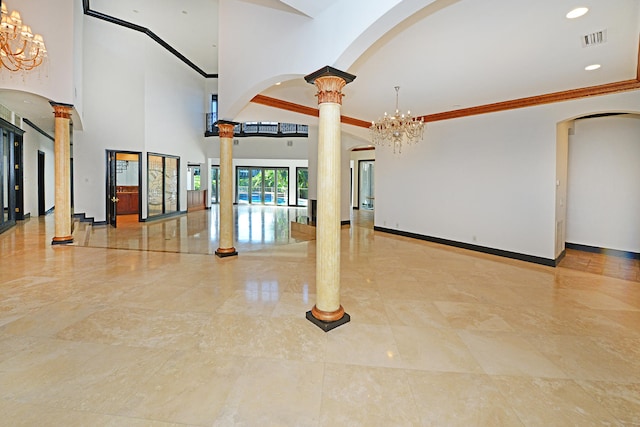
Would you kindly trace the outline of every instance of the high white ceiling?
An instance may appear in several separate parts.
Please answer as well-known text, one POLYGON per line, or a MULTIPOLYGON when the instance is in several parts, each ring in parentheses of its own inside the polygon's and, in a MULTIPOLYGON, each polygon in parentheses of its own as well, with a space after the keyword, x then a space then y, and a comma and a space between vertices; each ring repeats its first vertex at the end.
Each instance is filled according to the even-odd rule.
MULTIPOLYGON (((375 119, 385 111, 392 112, 395 106, 395 86, 400 86, 400 109, 423 115, 578 88, 632 79, 636 77, 637 68, 640 4, 639 0, 543 0, 534 2, 521 0, 462 0, 449 2, 448 6, 431 14, 426 11, 401 24, 401 30, 397 29, 374 45, 347 71, 356 75, 357 79, 343 90, 347 95, 343 103, 342 114, 369 121, 375 119), (607 31, 607 43, 583 48, 582 36, 601 30, 607 31), (586 5, 591 9, 585 16, 572 20, 565 18, 566 13, 577 5, 586 5), (585 71, 585 66, 597 63, 602 67, 594 71, 585 71)), ((309 98, 304 81, 297 80, 267 89, 264 94, 276 98, 311 106, 315 100, 309 98)))
MULTIPOLYGON (((400 86, 400 109, 422 115, 636 78, 640 27, 640 0, 440 0, 438 9, 427 8, 403 22, 372 45, 347 71, 358 77, 344 89, 343 115, 369 121, 395 108, 395 86, 400 86), (606 29, 607 42, 583 48, 582 36, 606 29), (565 18, 566 12, 577 6, 587 6, 590 10, 585 16, 572 20, 565 18), (585 72, 586 65, 601 63, 601 69, 585 72)), ((148 28, 207 73, 218 74, 218 0, 91 0, 91 9, 148 28)), ((2 93, 2 102, 48 130, 52 129, 50 107, 38 99, 30 100, 22 94, 2 93)), ((313 18, 338 0, 233 0, 251 3, 313 18)), ((301 78, 265 89, 264 95, 312 107, 316 106, 308 84, 301 78)), ((252 106, 238 120, 277 120, 292 114, 266 107, 252 106), (244 117, 248 112, 256 116, 244 117)))

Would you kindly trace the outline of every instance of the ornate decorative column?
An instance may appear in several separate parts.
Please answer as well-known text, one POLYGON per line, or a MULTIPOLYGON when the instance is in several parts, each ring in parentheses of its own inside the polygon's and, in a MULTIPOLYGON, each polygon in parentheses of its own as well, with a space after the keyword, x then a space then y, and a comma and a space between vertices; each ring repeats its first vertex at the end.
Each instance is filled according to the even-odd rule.
POLYGON ((215 124, 219 128, 220 146, 220 175, 219 180, 220 184, 219 193, 219 247, 214 253, 219 257, 225 257, 238 255, 238 253, 233 245, 234 241, 233 231, 234 227, 233 208, 233 168, 232 164, 233 152, 233 131, 234 127, 237 123, 229 121, 220 120, 215 124))
POLYGON ((316 264, 316 305, 305 314, 308 319, 326 332, 348 322, 351 318, 344 310, 340 303, 340 237, 341 219, 340 215, 341 165, 341 122, 342 88, 355 79, 354 75, 327 66, 305 77, 307 82, 316 86, 318 90, 319 118, 317 187, 317 207, 316 242, 317 247, 316 264))
POLYGON ((50 102, 54 112, 55 121, 54 140, 54 149, 55 207, 54 213, 55 225, 55 235, 52 240, 52 245, 68 244, 73 242, 72 231, 71 192, 70 145, 70 121, 73 105, 50 102))

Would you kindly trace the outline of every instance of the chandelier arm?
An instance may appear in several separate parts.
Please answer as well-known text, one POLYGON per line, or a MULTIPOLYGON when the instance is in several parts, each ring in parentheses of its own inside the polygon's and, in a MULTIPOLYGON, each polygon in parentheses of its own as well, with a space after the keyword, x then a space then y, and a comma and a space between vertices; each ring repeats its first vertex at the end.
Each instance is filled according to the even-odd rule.
POLYGON ((25 50, 27 46, 27 40, 25 39, 23 39, 22 47, 18 48, 18 50, 13 54, 16 55, 21 55, 25 50))

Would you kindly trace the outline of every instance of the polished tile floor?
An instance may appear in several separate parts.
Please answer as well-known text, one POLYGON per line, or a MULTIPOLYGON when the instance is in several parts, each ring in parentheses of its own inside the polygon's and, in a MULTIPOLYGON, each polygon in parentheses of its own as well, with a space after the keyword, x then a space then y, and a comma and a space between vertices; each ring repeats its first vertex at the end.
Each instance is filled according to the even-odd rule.
POLYGON ((640 425, 640 283, 562 267, 552 268, 485 255, 372 231, 365 212, 358 212, 352 228, 342 228, 341 269, 342 303, 353 321, 326 334, 303 317, 315 301, 315 241, 291 239, 284 223, 299 213, 285 209, 238 209, 238 257, 220 259, 210 254, 216 247, 217 211, 203 211, 158 223, 126 224, 116 228, 77 226, 74 245, 52 247, 53 217, 32 218, 0 236, 0 425, 17 426, 568 426, 640 425))

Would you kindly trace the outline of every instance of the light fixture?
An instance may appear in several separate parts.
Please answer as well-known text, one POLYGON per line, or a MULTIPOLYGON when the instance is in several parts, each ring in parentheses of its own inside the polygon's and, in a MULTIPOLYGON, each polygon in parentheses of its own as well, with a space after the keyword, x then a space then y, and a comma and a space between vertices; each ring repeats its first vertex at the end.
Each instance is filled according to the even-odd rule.
POLYGON ((596 70, 602 67, 601 66, 600 64, 593 64, 585 67, 586 72, 587 71, 591 71, 596 70))
POLYGON ((584 7, 579 7, 573 9, 566 14, 566 18, 570 19, 574 19, 582 16, 586 14, 589 10, 588 8, 584 7))
POLYGON ((372 143, 377 146, 392 145, 394 152, 401 153, 402 144, 414 144, 423 138, 424 130, 424 119, 411 116, 410 110, 405 114, 401 114, 398 107, 399 86, 395 86, 396 96, 396 107, 395 112, 391 117, 385 112, 383 117, 377 121, 373 121, 370 127, 372 143))
POLYGON ((28 71, 37 67, 42 64, 47 55, 43 38, 40 34, 33 35, 29 26, 23 23, 19 11, 13 11, 9 15, 6 5, 2 2, 1 11, 0 36, 0 71, 4 67, 11 71, 28 71))

